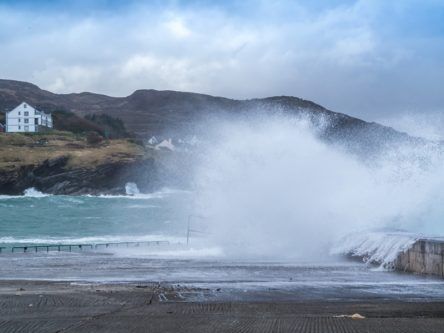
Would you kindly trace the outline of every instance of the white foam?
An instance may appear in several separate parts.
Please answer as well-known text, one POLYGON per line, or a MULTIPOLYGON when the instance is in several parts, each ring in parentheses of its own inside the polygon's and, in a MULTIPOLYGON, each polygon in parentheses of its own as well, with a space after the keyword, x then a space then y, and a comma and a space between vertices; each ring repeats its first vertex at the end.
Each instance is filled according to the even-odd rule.
MULTIPOLYGON (((91 194, 76 196, 79 198, 85 197, 90 198, 113 199, 117 199, 119 198, 126 199, 144 200, 155 199, 162 199, 173 195, 191 193, 190 191, 186 190, 177 189, 169 188, 163 188, 158 191, 150 193, 137 193, 138 189, 135 183, 128 183, 129 184, 133 184, 136 186, 131 188, 130 192, 133 191, 131 195, 128 194, 124 195, 108 195, 104 194, 100 195, 91 195, 91 194)), ((24 191, 24 195, 0 195, 0 200, 5 200, 27 198, 40 198, 53 196, 53 195, 44 193, 39 191, 34 188, 29 188, 24 191)), ((56 197, 67 198, 71 201, 72 200, 76 200, 72 197, 67 195, 59 195, 56 197)))
POLYGON ((0 195, 0 200, 8 200, 22 197, 23 196, 18 196, 4 195, 0 195))
POLYGON ((46 197, 50 195, 41 192, 37 190, 33 187, 31 188, 29 188, 24 191, 24 196, 27 197, 31 197, 35 198, 46 197))
POLYGON ((131 195, 100 195, 96 196, 90 195, 85 195, 88 197, 94 197, 106 199, 114 199, 118 198, 129 199, 141 200, 154 199, 162 199, 169 196, 177 194, 186 193, 190 193, 190 191, 184 190, 174 189, 168 188, 164 188, 159 191, 150 193, 135 193, 131 195))
POLYGON ((378 232, 355 232, 341 238, 331 250, 331 254, 342 254, 357 257, 362 257, 365 262, 381 264, 381 267, 389 267, 396 259, 400 253, 407 251, 415 242, 420 237, 414 234, 399 232, 394 233, 378 232))
POLYGON ((125 186, 125 190, 127 195, 131 195, 131 196, 135 195, 139 195, 140 193, 139 188, 138 190, 137 184, 132 182, 128 182, 125 186))
POLYGON ((46 194, 39 191, 32 187, 25 190, 23 195, 0 195, 0 200, 20 199, 21 198, 41 198, 51 196, 50 194, 46 194))

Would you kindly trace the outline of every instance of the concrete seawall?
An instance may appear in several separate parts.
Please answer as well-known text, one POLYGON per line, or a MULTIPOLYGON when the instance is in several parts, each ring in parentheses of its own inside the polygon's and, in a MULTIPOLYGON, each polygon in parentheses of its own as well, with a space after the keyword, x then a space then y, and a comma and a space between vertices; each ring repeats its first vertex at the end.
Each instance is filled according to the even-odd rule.
POLYGON ((394 263, 395 270, 409 272, 424 274, 428 274, 444 278, 444 240, 434 240, 422 239, 415 242, 411 248, 398 256, 394 263))

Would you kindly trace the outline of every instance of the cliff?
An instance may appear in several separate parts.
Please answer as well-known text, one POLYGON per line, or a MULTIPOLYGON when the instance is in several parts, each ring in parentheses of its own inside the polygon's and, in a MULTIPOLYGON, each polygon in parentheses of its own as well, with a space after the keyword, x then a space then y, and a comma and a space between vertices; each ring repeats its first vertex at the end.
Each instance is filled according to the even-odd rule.
POLYGON ((21 194, 27 188, 34 187, 42 192, 54 194, 119 194, 125 192, 125 183, 130 182, 136 182, 141 190, 150 191, 167 184, 168 180, 177 178, 165 164, 171 154, 167 152, 148 150, 129 140, 109 140, 94 145, 88 144, 84 137, 62 132, 47 134, 29 135, 0 133, 0 194, 21 194))

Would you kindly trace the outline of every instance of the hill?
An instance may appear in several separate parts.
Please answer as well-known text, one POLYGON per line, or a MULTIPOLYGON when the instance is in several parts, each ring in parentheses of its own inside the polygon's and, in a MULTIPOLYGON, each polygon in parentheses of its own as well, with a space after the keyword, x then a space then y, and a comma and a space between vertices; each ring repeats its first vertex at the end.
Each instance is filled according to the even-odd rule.
POLYGON ((326 140, 332 142, 344 142, 353 149, 363 150, 378 149, 382 146, 396 142, 416 140, 411 138, 407 135, 376 123, 371 123, 343 114, 331 111, 313 102, 290 96, 280 96, 261 99, 243 100, 236 100, 195 93, 172 91, 138 90, 126 97, 113 97, 88 92, 65 94, 55 94, 41 89, 32 83, 8 80, 0 80, 0 110, 4 111, 12 108, 24 100, 36 106, 49 111, 66 110, 80 117, 89 123, 94 115, 106 115, 116 119, 121 119, 125 128, 136 135, 146 137, 152 135, 168 134, 192 128, 201 119, 228 115, 235 116, 261 112, 270 113, 278 112, 293 115, 306 115, 315 122, 326 121, 328 125, 318 134, 326 140))

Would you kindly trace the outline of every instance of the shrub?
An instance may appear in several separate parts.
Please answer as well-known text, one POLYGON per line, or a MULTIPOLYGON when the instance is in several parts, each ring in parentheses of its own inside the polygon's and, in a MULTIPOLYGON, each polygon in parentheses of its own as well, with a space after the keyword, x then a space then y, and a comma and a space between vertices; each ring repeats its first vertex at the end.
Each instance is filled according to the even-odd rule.
POLYGON ((100 143, 103 141, 103 137, 99 134, 97 132, 91 131, 87 133, 86 137, 87 143, 91 145, 95 145, 100 143))

